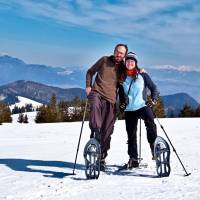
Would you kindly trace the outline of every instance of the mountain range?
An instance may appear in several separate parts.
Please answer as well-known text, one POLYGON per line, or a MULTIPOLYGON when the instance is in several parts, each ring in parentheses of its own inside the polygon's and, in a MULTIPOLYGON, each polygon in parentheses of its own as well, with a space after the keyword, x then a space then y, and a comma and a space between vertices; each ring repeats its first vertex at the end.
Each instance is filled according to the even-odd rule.
MULTIPOLYGON (((65 67, 54 67, 45 65, 33 64, 28 64, 21 60, 17 58, 12 57, 8 55, 3 55, 5 56, 0 56, 0 85, 7 84, 19 80, 33 81, 51 86, 55 86, 61 88, 70 88, 72 87, 85 88, 85 76, 87 68, 85 67, 77 67, 73 66, 65 67)), ((186 93, 195 98, 198 103, 200 103, 200 94, 199 90, 200 86, 200 71, 194 69, 188 69, 183 67, 179 68, 171 66, 165 66, 155 67, 157 66, 143 68, 151 75, 152 79, 156 84, 161 95, 168 95, 178 93, 186 93)))
POLYGON ((7 55, 3 55, 5 56, 0 56, 0 85, 1 85, 13 82, 19 80, 24 80, 37 82, 53 86, 58 86, 63 88, 78 87, 84 87, 85 71, 85 69, 80 67, 71 67, 66 68, 58 67, 53 67, 45 65, 33 64, 27 64, 23 61, 17 58, 12 57, 7 55))
POLYGON ((59 101, 63 100, 68 101, 72 100, 75 96, 79 96, 81 99, 86 97, 85 96, 85 92, 83 89, 79 88, 70 88, 66 89, 50 86, 35 82, 32 81, 28 81, 20 80, 4 85, 0 86, 0 100, 1 100, 9 104, 13 104, 17 102, 18 102, 17 96, 20 96, 25 97, 38 102, 40 103, 44 103, 45 104, 49 102, 53 94, 57 95, 56 96, 58 101, 59 101))
POLYGON ((165 109, 166 116, 170 117, 171 116, 178 116, 180 112, 180 111, 183 107, 186 104, 192 106, 190 107, 194 109, 196 108, 200 105, 196 100, 187 94, 185 93, 175 93, 177 94, 169 95, 162 96, 162 98, 165 109))
MULTIPOLYGON (((72 100, 75 96, 79 96, 81 98, 85 98, 85 90, 81 88, 74 88, 64 89, 56 87, 44 85, 45 84, 38 83, 31 81, 27 81, 21 80, 12 83, 1 86, 0 87, 0 100, 1 100, 9 104, 14 104, 18 102, 18 96, 25 97, 32 100, 45 104, 49 102, 51 97, 52 97, 52 93, 56 95, 58 101, 64 100, 67 101, 72 100)), ((161 97, 163 101, 165 108, 165 112, 168 117, 172 115, 177 116, 185 104, 187 104, 194 108, 198 107, 199 105, 197 101, 186 93, 177 93, 177 94, 162 96, 161 97)))

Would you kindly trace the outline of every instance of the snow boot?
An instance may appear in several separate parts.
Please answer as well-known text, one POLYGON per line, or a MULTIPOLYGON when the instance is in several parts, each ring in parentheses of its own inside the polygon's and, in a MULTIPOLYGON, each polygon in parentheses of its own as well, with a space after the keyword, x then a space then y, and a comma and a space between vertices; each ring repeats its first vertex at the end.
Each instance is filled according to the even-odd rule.
POLYGON ((130 169, 139 167, 139 164, 138 159, 132 158, 130 158, 127 165, 127 168, 130 169))
POLYGON ((152 156, 152 160, 156 160, 156 157, 154 153, 154 143, 151 143, 150 146, 152 156))

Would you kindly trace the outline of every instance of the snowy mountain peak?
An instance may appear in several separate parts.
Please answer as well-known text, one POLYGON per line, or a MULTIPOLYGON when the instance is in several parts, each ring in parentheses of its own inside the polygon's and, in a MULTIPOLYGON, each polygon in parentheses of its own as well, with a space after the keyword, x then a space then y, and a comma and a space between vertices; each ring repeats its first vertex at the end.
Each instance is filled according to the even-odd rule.
POLYGON ((29 99, 25 97, 19 96, 17 96, 17 97, 19 101, 20 102, 11 105, 10 107, 11 111, 15 106, 22 108, 20 107, 24 107, 28 104, 32 104, 33 108, 36 109, 36 108, 41 106, 42 104, 36 101, 29 99))

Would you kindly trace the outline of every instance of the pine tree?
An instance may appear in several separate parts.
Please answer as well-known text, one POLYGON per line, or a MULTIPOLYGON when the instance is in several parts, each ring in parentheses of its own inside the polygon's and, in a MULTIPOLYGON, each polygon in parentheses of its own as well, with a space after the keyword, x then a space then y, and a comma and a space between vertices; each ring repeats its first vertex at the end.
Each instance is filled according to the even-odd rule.
POLYGON ((200 117, 200 106, 198 106, 194 112, 194 117, 200 117))
POLYGON ((8 105, 2 102, 0 102, 0 121, 1 123, 6 122, 12 122, 11 111, 8 105))
POLYGON ((161 118, 165 118, 166 117, 165 114, 164 105, 161 97, 159 95, 157 102, 157 103, 154 108, 154 111, 157 117, 161 118))
POLYGON ((19 123, 23 123, 24 121, 24 117, 23 113, 20 113, 18 117, 18 121, 19 123))
POLYGON ((66 102, 64 101, 60 101, 58 104, 58 113, 57 118, 59 122, 63 122, 67 120, 66 119, 68 115, 68 106, 66 102))
POLYGON ((12 114, 16 114, 19 113, 19 108, 15 105, 13 109, 12 110, 12 114))
POLYGON ((48 113, 47 106, 44 105, 40 107, 39 106, 38 110, 35 120, 36 123, 47 123, 48 121, 48 113))
POLYGON ((56 111, 57 99, 55 94, 52 94, 52 96, 49 103, 49 107, 53 110, 56 111))
POLYGON ((180 117, 193 117, 194 115, 194 111, 191 106, 190 106, 187 104, 186 103, 180 111, 180 117))
POLYGON ((28 121, 28 117, 26 113, 23 120, 23 123, 30 123, 28 121))
POLYGON ((47 107, 48 117, 48 122, 56 122, 58 121, 57 118, 58 111, 57 106, 57 101, 56 96, 57 95, 53 94, 50 100, 50 102, 47 107))
POLYGON ((82 104, 80 97, 77 96, 75 97, 74 98, 71 102, 71 105, 74 106, 78 107, 81 106, 81 102, 82 104))
POLYGON ((32 104, 26 104, 25 106, 25 110, 26 112, 30 112, 34 111, 32 104))
MULTIPOLYGON (((78 97, 75 97, 71 102, 71 107, 72 105, 70 116, 70 121, 82 121, 85 109, 86 101, 87 100, 82 100, 78 97)), ((86 121, 89 117, 88 109, 85 111, 87 111, 86 114, 85 119, 86 121)))

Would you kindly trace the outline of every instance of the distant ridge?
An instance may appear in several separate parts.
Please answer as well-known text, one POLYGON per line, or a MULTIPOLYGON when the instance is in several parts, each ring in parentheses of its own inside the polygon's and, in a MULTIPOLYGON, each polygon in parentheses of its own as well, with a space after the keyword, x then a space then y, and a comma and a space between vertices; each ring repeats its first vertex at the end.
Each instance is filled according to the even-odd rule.
MULTIPOLYGON (((0 100, 2 100, 7 103, 12 104, 18 102, 17 96, 20 96, 28 98, 36 101, 40 103, 48 103, 53 93, 54 94, 56 95, 58 101, 63 100, 67 101, 72 100, 75 96, 79 96, 81 99, 86 98, 85 91, 84 89, 80 88, 74 88, 64 89, 57 87, 50 86, 43 84, 31 81, 28 81, 20 80, 4 85, 0 86, 0 100)), ((166 116, 168 117, 173 116, 171 115, 177 116, 185 104, 187 104, 194 108, 198 107, 199 105, 197 101, 189 95, 185 93, 177 93, 175 94, 162 96, 163 102, 164 103, 166 116)))
POLYGON ((61 67, 54 67, 45 65, 37 64, 28 64, 21 60, 8 55, 2 55, 4 56, 0 56, 0 85, 6 84, 19 80, 27 80, 45 84, 53 86, 58 85, 61 87, 79 87, 83 87, 85 82, 83 77, 85 77, 85 68, 75 67, 69 67, 65 68, 61 67))
MULTIPOLYGON (((18 58, 13 57, 8 55, 2 55, 0 58, 0 85, 4 85, 18 80, 26 80, 40 83, 51 86, 57 86, 61 88, 70 88, 74 87, 81 88, 85 89, 85 77, 87 69, 91 66, 83 67, 71 66, 57 67, 45 65, 37 64, 28 64, 18 58)), ((184 92, 188 94, 194 98, 200 103, 200 94, 199 90, 200 86, 200 71, 192 71, 192 67, 185 69, 179 67, 162 65, 158 67, 154 66, 144 67, 147 72, 158 87, 158 89, 162 95, 165 95, 184 92)))
POLYGON ((0 95, 2 100, 10 104, 12 104, 16 102, 17 101, 16 96, 20 96, 28 98, 36 101, 42 103, 48 103, 53 93, 54 94, 55 94, 58 100, 58 101, 63 100, 67 101, 72 100, 75 96, 79 96, 81 98, 85 98, 85 92, 83 89, 79 88, 73 88, 63 89, 58 87, 54 87, 35 82, 31 81, 28 81, 20 80, 1 86, 0 87, 0 95))
POLYGON ((165 106, 165 112, 167 116, 175 115, 176 117, 179 114, 180 110, 181 109, 182 109, 185 104, 189 105, 193 108, 197 108, 199 105, 199 103, 193 98, 192 97, 185 93, 177 93, 175 94, 162 96, 163 102, 165 106))

